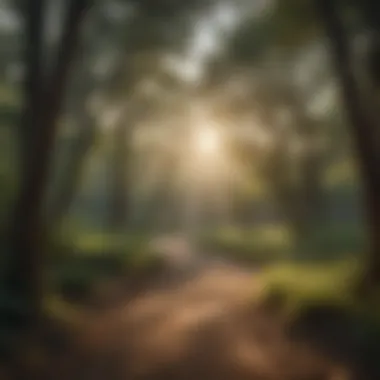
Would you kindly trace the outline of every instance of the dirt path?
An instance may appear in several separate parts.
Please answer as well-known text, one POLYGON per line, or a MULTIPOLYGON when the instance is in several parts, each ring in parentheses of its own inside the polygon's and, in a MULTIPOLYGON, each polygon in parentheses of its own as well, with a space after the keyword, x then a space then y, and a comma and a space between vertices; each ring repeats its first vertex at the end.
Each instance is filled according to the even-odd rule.
POLYGON ((180 276, 164 285, 161 278, 160 286, 150 285, 144 293, 116 308, 110 308, 91 316, 75 338, 76 344, 72 352, 52 369, 51 379, 112 380, 168 380, 172 379, 205 380, 217 379, 222 380, 349 380, 350 376, 343 368, 316 354, 308 347, 290 342, 285 336, 281 323, 252 307, 250 301, 256 285, 251 272, 227 264, 214 262, 200 265, 187 276, 180 276))

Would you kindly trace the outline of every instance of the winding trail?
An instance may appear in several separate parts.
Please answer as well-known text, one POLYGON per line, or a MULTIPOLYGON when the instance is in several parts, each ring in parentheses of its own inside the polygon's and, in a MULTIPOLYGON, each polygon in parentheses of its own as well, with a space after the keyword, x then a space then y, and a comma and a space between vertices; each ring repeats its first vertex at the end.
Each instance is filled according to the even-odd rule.
POLYGON ((168 258, 169 271, 155 284, 150 284, 143 293, 113 308, 108 308, 91 316, 75 338, 75 352, 68 356, 54 367, 53 379, 110 380, 175 380, 249 380, 351 380, 350 374, 341 366, 319 355, 306 345, 292 342, 287 338, 280 321, 252 307, 252 295, 255 291, 255 276, 249 271, 224 262, 195 260, 185 243, 181 249, 178 241, 169 244, 164 250, 168 258))

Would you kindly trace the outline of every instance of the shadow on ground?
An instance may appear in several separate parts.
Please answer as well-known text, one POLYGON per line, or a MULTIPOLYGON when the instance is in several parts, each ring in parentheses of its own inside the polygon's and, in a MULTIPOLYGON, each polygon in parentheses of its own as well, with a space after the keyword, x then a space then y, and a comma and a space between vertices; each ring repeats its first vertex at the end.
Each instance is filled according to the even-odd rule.
POLYGON ((352 378, 347 368, 326 358, 314 351, 306 344, 292 342, 286 337, 284 327, 280 320, 249 305, 255 286, 254 277, 248 271, 224 264, 214 264, 193 273, 191 278, 181 281, 178 277, 165 287, 161 278, 157 287, 153 283, 136 297, 114 308, 107 308, 91 315, 74 339, 69 353, 61 357, 47 377, 54 379, 113 379, 117 380, 128 379, 172 379, 265 380, 348 380, 352 378))
POLYGON ((253 271, 222 261, 206 261, 192 255, 188 248, 180 250, 178 244, 170 245, 164 249, 168 262, 162 273, 138 285, 138 291, 130 292, 131 284, 120 281, 106 288, 98 302, 88 305, 79 328, 66 334, 69 343, 58 353, 51 352, 50 358, 41 375, 32 375, 26 378, 50 380, 215 380, 374 380, 377 377, 363 377, 355 374, 349 361, 334 359, 326 350, 318 349, 308 340, 290 338, 284 321, 278 316, 254 305, 252 301, 255 293, 259 291, 253 271))

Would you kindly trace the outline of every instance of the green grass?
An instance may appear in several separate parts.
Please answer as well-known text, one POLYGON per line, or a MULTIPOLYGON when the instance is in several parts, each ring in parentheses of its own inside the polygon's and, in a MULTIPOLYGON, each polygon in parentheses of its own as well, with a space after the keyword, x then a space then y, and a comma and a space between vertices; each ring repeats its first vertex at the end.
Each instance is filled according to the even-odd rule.
POLYGON ((48 271, 50 276, 50 283, 55 292, 68 294, 74 294, 80 297, 85 297, 98 283, 110 278, 125 277, 160 268, 161 261, 157 255, 150 251, 147 243, 148 239, 143 236, 125 234, 125 235, 84 233, 76 234, 70 237, 66 234, 53 241, 48 271))
POLYGON ((289 229, 282 225, 277 226, 272 225, 244 229, 233 227, 229 227, 206 233, 200 239, 201 244, 206 251, 213 251, 224 256, 230 257, 231 259, 242 260, 247 262, 258 263, 266 262, 278 259, 285 256, 293 248, 293 241, 289 229))
POLYGON ((352 259, 333 262, 329 261, 322 263, 302 263, 276 264, 264 269, 258 278, 260 286, 260 292, 255 302, 264 303, 274 299, 280 302, 282 311, 290 318, 294 319, 307 309, 317 307, 339 309, 359 320, 364 325, 375 326, 376 330, 380 330, 380 291, 370 298, 358 298, 354 291, 355 286, 360 277, 363 267, 359 260, 352 259))
POLYGON ((307 262, 311 260, 318 261, 335 261, 357 256, 357 252, 364 252, 367 244, 363 227, 358 223, 335 223, 330 225, 322 226, 315 229, 303 239, 297 241, 290 228, 285 225, 266 225, 246 229, 232 226, 204 233, 200 238, 200 242, 205 251, 211 251, 236 260, 260 264, 265 264, 293 260, 307 262))
POLYGON ((349 305, 352 301, 352 286, 359 271, 359 266, 355 260, 347 261, 320 263, 291 263, 274 265, 264 269, 259 276, 259 280, 262 290, 261 296, 265 298, 275 293, 281 293, 285 299, 286 306, 291 309, 295 309, 305 304, 314 303, 336 303, 344 305, 349 305))
MULTIPOLYGON (((359 261, 349 260, 336 262, 297 264, 279 264, 265 269, 259 277, 261 288, 259 295, 255 295, 255 302, 262 306, 271 308, 275 312, 280 314, 288 324, 291 330, 296 331, 298 327, 307 329, 311 333, 316 326, 315 333, 319 334, 322 342, 324 341, 323 334, 330 334, 328 329, 324 332, 315 325, 315 320, 326 326, 337 326, 341 324, 345 332, 347 341, 354 342, 372 363, 371 365, 378 367, 378 358, 380 335, 380 291, 369 297, 358 297, 353 290, 361 272, 362 266, 359 261)), ((335 342, 339 345, 343 342, 335 342)))

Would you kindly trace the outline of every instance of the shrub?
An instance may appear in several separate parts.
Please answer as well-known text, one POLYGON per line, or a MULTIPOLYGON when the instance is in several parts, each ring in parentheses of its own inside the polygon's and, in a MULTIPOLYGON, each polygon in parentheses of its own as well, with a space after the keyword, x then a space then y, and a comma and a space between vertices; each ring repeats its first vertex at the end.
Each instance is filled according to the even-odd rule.
POLYGON ((49 267, 50 279, 52 286, 60 293, 72 299, 76 299, 81 300, 91 293, 95 285, 100 282, 113 277, 120 277, 157 268, 160 263, 159 258, 149 251, 148 245, 146 243, 147 239, 141 236, 102 234, 83 234, 76 238, 73 238, 69 241, 65 240, 63 243, 58 240, 52 247, 51 258, 49 267))

